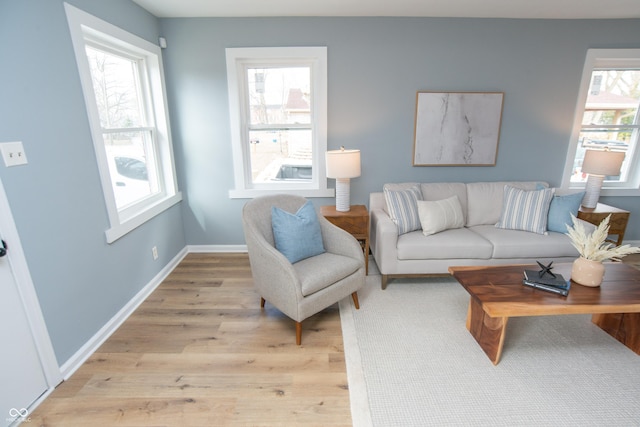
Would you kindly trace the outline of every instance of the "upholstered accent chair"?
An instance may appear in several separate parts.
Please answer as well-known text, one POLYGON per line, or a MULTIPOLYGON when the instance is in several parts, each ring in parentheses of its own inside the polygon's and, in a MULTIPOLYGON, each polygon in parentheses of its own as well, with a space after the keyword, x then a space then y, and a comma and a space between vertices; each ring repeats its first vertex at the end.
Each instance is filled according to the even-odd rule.
MULTIPOLYGON (((267 301, 296 322, 296 344, 301 345, 302 321, 350 295, 356 308, 360 309, 356 291, 365 284, 365 265, 363 251, 353 236, 332 224, 321 216, 317 216, 320 228, 325 252, 303 259, 292 264, 276 247, 272 222, 272 206, 294 214, 308 201, 303 197, 282 194, 258 197, 246 203, 242 212, 243 226, 254 284, 261 296, 261 307, 267 301)), ((305 239, 305 235, 298 238, 305 239)))

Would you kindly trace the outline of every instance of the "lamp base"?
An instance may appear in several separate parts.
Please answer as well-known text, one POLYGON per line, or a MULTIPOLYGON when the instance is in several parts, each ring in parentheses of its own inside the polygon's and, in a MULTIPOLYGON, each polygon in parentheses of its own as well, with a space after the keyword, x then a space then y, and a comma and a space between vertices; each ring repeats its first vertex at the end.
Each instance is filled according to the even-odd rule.
POLYGON ((350 178, 336 178, 336 210, 342 212, 346 212, 350 210, 350 178))
POLYGON ((585 189, 586 193, 582 201, 582 206, 586 208, 595 208, 598 202, 601 189, 605 176, 603 175, 589 174, 586 185, 585 189))

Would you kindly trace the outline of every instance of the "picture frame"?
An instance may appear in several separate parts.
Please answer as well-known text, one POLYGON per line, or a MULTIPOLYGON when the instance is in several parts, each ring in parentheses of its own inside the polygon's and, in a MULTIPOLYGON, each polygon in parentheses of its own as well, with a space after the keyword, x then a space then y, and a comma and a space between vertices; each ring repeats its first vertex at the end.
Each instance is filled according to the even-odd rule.
POLYGON ((504 92, 444 92, 418 91, 416 97, 416 105, 413 158, 413 166, 496 166, 502 115, 504 92))

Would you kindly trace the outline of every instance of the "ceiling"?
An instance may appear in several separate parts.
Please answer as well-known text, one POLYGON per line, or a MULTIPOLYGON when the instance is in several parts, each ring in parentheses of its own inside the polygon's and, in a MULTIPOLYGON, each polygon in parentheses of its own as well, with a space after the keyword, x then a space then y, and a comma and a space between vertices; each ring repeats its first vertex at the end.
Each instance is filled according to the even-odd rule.
POLYGON ((132 0, 154 15, 161 18, 180 17, 263 17, 286 16, 402 16, 427 17, 515 18, 532 19, 603 19, 640 18, 640 0, 437 0, 132 0))

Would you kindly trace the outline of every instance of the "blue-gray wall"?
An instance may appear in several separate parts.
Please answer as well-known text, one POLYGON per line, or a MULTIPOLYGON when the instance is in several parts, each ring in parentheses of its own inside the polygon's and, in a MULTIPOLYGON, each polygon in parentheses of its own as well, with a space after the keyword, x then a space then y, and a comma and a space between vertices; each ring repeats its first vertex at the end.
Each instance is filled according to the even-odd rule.
MULTIPOLYGON (((62 0, 0 0, 0 142, 23 141, 29 165, 7 168, 0 162, 0 178, 6 191, 58 362, 62 365, 76 352, 179 252, 185 245, 181 207, 177 205, 110 245, 106 243, 105 232, 109 225, 79 77, 62 0), (153 261, 150 249, 156 245, 161 259, 153 261)), ((94 1, 74 0, 69 3, 155 43, 159 33, 159 20, 127 0, 94 1)), ((8 349, 11 343, 2 343, 8 349)))
MULTIPOLYGON (((343 146, 362 149, 362 176, 351 181, 352 203, 368 204, 368 193, 380 190, 385 182, 420 181, 545 180, 556 186, 560 185, 587 48, 640 48, 640 20, 600 20, 596 21, 410 18, 333 18, 217 19, 161 19, 161 30, 168 44, 165 54, 165 69, 170 96, 175 144, 180 155, 180 178, 187 196, 183 208, 187 242, 195 244, 242 244, 240 209, 245 200, 229 200, 228 191, 233 185, 226 75, 225 48, 255 46, 327 46, 329 83, 328 142, 330 150, 343 146), (418 90, 455 91, 500 91, 505 93, 498 161, 496 167, 412 167, 412 151, 416 94, 418 90)), ((635 212, 626 239, 640 239, 640 197, 601 198, 606 202, 635 212)), ((316 204, 333 204, 332 199, 315 199, 316 204)))
MULTIPOLYGON (((229 47, 314 45, 329 46, 329 149, 343 146, 362 149, 362 176, 352 180, 352 202, 367 204, 369 192, 379 191, 385 182, 416 181, 466 181, 512 179, 544 179, 555 185, 560 184, 585 54, 588 48, 640 48, 640 20, 570 21, 388 18, 180 19, 157 19, 128 0, 70 0, 71 4, 155 43, 161 34, 169 42, 164 57, 178 175, 184 201, 108 246, 103 235, 108 223, 82 93, 62 0, 0 0, 0 142, 23 140, 29 165, 9 168, 0 165, 0 178, 6 190, 57 358, 62 365, 175 256, 186 244, 243 245, 240 210, 245 201, 227 198, 233 182, 224 48, 229 47), (415 97, 417 90, 506 92, 497 166, 493 167, 460 167, 420 168, 411 166, 415 97), (156 245, 161 259, 154 263, 150 249, 156 245)), ((627 239, 640 240, 640 197, 603 198, 603 201, 633 211, 627 239)), ((333 203, 333 199, 315 199, 316 205, 333 203)))

